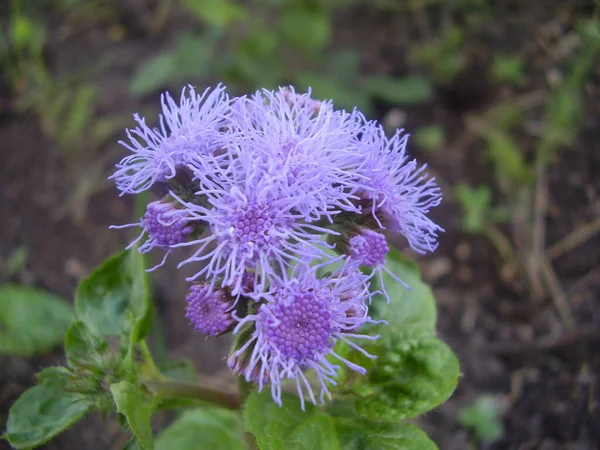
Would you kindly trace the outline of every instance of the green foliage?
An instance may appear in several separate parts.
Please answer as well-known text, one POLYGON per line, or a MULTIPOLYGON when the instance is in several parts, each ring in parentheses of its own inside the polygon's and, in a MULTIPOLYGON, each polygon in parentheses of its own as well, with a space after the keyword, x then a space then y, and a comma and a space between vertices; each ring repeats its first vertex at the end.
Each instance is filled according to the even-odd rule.
POLYGON ((499 53, 494 55, 492 63, 492 72, 494 76, 499 82, 511 84, 517 86, 522 86, 524 79, 524 60, 518 56, 510 56, 499 53))
POLYGON ((131 80, 130 87, 132 94, 139 96, 145 95, 158 89, 167 86, 185 84, 198 77, 208 77, 215 73, 215 64, 213 47, 215 43, 215 34, 202 35, 186 32, 181 34, 172 51, 162 53, 146 62, 141 66, 131 80))
POLYGON ((416 145, 429 152, 436 153, 440 151, 445 143, 445 133, 443 127, 439 125, 432 125, 419 128, 413 133, 413 140, 416 144, 416 145))
POLYGON ((366 78, 363 82, 363 88, 375 98, 393 104, 405 106, 413 106, 422 104, 431 100, 433 96, 433 90, 431 85, 427 79, 423 77, 415 75, 396 78, 384 75, 375 75, 366 78))
POLYGON ((159 435, 156 439, 155 446, 156 450, 170 450, 174 449, 201 450, 209 449, 214 450, 242 450, 246 448, 239 414, 219 408, 207 407, 187 410, 159 435))
POLYGON ((93 334, 86 322, 79 320, 75 320, 70 325, 65 336, 65 352, 69 363, 74 366, 79 362, 83 360, 91 360, 97 363, 101 362, 103 356, 108 349, 108 342, 100 336, 93 334))
POLYGON ((478 441, 493 442, 499 439, 503 436, 503 425, 500 417, 502 409, 499 399, 491 395, 483 395, 479 397, 470 405, 461 409, 458 415, 458 421, 460 425, 472 431, 475 437, 478 441))
POLYGON ((415 417, 434 408, 445 401, 455 389, 459 378, 459 363, 451 349, 425 329, 415 326, 398 329, 391 326, 380 330, 381 336, 376 345, 366 346, 366 350, 377 356, 376 362, 365 377, 358 379, 353 388, 359 397, 356 403, 357 412, 373 420, 393 422, 415 417))
POLYGON ((64 335, 68 367, 46 369, 38 375, 38 384, 24 393, 11 408, 7 425, 7 439, 17 448, 33 447, 45 442, 74 423, 93 408, 105 413, 116 406, 136 438, 129 447, 137 445, 145 449, 153 447, 150 420, 156 402, 138 382, 134 362, 133 346, 146 334, 151 311, 148 295, 142 257, 137 251, 121 253, 109 259, 80 284, 76 297, 75 320, 65 330, 72 315, 70 308, 61 301, 34 290, 9 286, 1 291, 8 294, 11 302, 1 309, 5 312, 17 311, 14 307, 27 308, 20 319, 16 314, 10 323, 14 325, 20 324, 38 332, 36 336, 46 346, 51 346, 64 335), (59 332, 54 328, 57 316, 61 321, 62 327, 59 332), (112 345, 115 337, 120 338, 120 347, 112 345), (28 323, 22 323, 25 317, 28 323))
POLYGON ((91 397, 64 390, 70 385, 66 373, 51 367, 38 374, 38 384, 24 392, 10 409, 7 425, 6 437, 11 445, 18 449, 34 447, 43 444, 81 419, 94 406, 91 397))
POLYGON ((374 310, 373 316, 378 319, 384 319, 392 326, 398 329, 415 326, 421 327, 433 334, 435 330, 437 318, 437 310, 433 293, 430 287, 421 280, 419 268, 416 263, 403 257, 396 249, 392 249, 388 256, 387 268, 408 285, 410 290, 393 280, 391 276, 384 272, 383 277, 384 284, 391 301, 389 305, 384 303, 383 296, 378 296, 373 302, 374 310))
POLYGON ((27 263, 29 256, 29 249, 24 246, 19 246, 12 251, 8 256, 4 262, 5 272, 7 277, 9 278, 21 272, 25 267, 27 263))
POLYGON ((546 105, 544 121, 545 125, 544 133, 541 138, 536 152, 539 159, 551 160, 558 149, 570 146, 574 140, 582 122, 583 104, 581 90, 583 84, 597 63, 600 52, 600 20, 594 19, 583 23, 578 27, 578 31, 582 45, 577 57, 572 64, 566 80, 553 90, 546 105))
POLYGON ((349 450, 438 450, 434 442, 430 440, 424 432, 415 426, 405 422, 391 424, 381 423, 373 423, 358 419, 344 419, 338 418, 335 422, 336 428, 340 437, 340 449, 349 450))
POLYGON ((110 385, 110 390, 113 396, 118 412, 124 416, 133 434, 137 439, 141 448, 145 450, 150 450, 154 448, 154 441, 150 421, 155 407, 151 398, 146 393, 139 384, 133 384, 126 381, 121 381, 110 385))
POLYGON ((172 49, 160 53, 144 64, 132 78, 130 88, 134 95, 144 95, 166 87, 175 87, 193 80, 214 78, 222 80, 232 88, 245 91, 262 87, 271 88, 291 84, 302 90, 312 87, 315 98, 333 99, 337 107, 343 109, 359 108, 369 114, 373 98, 392 104, 410 106, 424 103, 432 99, 432 89, 427 79, 418 76, 394 77, 386 75, 360 76, 360 55, 351 49, 330 50, 332 19, 335 8, 346 3, 317 0, 308 2, 297 0, 286 1, 262 0, 253 3, 252 8, 247 8, 243 2, 234 0, 220 1, 183 0, 185 5, 206 28, 201 34, 184 31, 172 49))
POLYGON ((462 230, 468 233, 475 234, 483 232, 487 223, 505 222, 508 218, 508 211, 502 207, 493 207, 492 189, 486 185, 482 185, 475 188, 471 188, 463 183, 459 183, 455 188, 455 192, 457 199, 463 210, 463 215, 461 223, 462 230))
POLYGON ((441 341, 435 337, 436 311, 435 302, 431 289, 421 281, 417 265, 413 262, 403 259, 399 253, 391 252, 387 268, 409 285, 408 290, 384 275, 384 282, 392 302, 388 306, 379 299, 374 300, 374 318, 385 318, 389 325, 380 325, 370 330, 370 334, 380 335, 380 339, 364 345, 365 350, 378 358, 370 359, 345 344, 339 344, 336 351, 344 357, 368 370, 365 377, 357 377, 349 370, 343 370, 340 379, 341 389, 356 395, 355 407, 358 413, 372 420, 394 422, 414 417, 442 404, 454 390, 460 374, 458 360, 452 351, 441 341))
POLYGON ((248 13, 246 9, 236 1, 228 0, 183 0, 183 3, 189 10, 211 26, 217 28, 222 29, 232 24, 237 21, 241 21, 247 18, 248 13))
POLYGON ((133 323, 133 341, 137 342, 147 334, 152 314, 146 278, 143 268, 144 263, 143 258, 136 250, 121 252, 106 261, 87 278, 81 282, 78 288, 75 301, 75 309, 78 317, 87 324, 94 333, 106 336, 120 336, 130 312, 133 323))
POLYGON ((511 135, 502 131, 496 130, 492 130, 486 135, 487 147, 487 156, 492 162, 499 180, 504 182, 521 184, 526 183, 531 183, 534 178, 532 171, 524 159, 519 147, 511 135))
POLYGON ((464 37, 462 29, 455 27, 447 30, 440 38, 435 41, 415 46, 411 51, 409 56, 412 61, 423 66, 430 74, 434 81, 443 84, 451 81, 464 69, 466 62, 466 57, 463 50, 464 41, 464 37))
POLYGON ((261 450, 286 450, 290 449, 317 450, 334 450, 340 448, 332 419, 319 409, 309 404, 303 412, 301 408, 299 400, 296 396, 289 394, 282 394, 283 408, 274 403, 270 393, 268 389, 260 393, 256 392, 251 393, 245 405, 243 413, 244 424, 247 430, 254 435, 261 450))
POLYGON ((9 354, 29 356, 52 349, 62 341, 64 334, 73 315, 71 308, 63 299, 44 291, 29 287, 14 285, 2 285, 0 289, 0 354, 9 354))

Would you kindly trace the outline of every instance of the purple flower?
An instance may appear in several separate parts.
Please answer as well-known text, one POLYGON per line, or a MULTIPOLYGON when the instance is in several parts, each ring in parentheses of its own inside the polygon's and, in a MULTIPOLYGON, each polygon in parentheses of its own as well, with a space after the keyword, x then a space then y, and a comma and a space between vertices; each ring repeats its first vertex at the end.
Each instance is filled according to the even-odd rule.
POLYGON ((191 286, 190 291, 186 298, 188 305, 186 311, 186 317, 194 326, 195 330, 211 336, 217 336, 231 330, 236 322, 232 315, 232 311, 235 304, 235 299, 223 289, 214 289, 207 285, 199 284, 195 284, 191 286))
POLYGON ((340 339, 369 358, 374 358, 350 339, 364 339, 373 340, 379 337, 356 334, 361 325, 373 321, 368 317, 366 303, 371 300, 368 277, 355 268, 348 266, 328 277, 318 280, 315 267, 297 272, 287 283, 274 283, 268 294, 266 302, 261 305, 257 313, 249 315, 240 320, 235 332, 239 331, 249 324, 254 326, 254 332, 244 344, 230 356, 228 363, 230 367, 244 375, 247 381, 257 382, 260 390, 269 382, 274 401, 281 405, 282 381, 295 380, 303 410, 305 389, 312 403, 316 404, 316 398, 304 371, 313 369, 317 376, 320 389, 320 402, 330 395, 327 383, 335 385, 335 377, 340 367, 329 360, 328 355, 333 357, 359 373, 365 373, 365 369, 345 359, 334 351, 334 346, 340 339))
POLYGON ((163 265, 169 253, 172 246, 183 243, 192 232, 194 228, 190 221, 182 216, 183 211, 174 208, 173 204, 165 201, 155 201, 148 205, 145 215, 141 218, 139 223, 135 223, 124 225, 110 227, 118 229, 137 226, 142 227, 142 233, 126 249, 130 249, 140 241, 146 234, 148 238, 137 250, 141 253, 146 253, 155 248, 159 248, 167 250, 167 251, 161 263, 150 270, 153 270, 163 265))
POLYGON ((346 211, 359 212, 356 202, 356 172, 361 162, 355 137, 359 132, 364 119, 359 112, 348 113, 334 110, 331 102, 319 102, 310 98, 310 94, 297 94, 290 88, 275 91, 261 90, 250 98, 241 98, 234 102, 232 120, 235 125, 227 135, 228 146, 242 153, 252 153, 262 164, 267 172, 281 174, 278 181, 287 192, 304 197, 304 202, 297 205, 297 209, 307 217, 318 220, 346 211))
POLYGON ((341 246, 344 251, 350 256, 350 259, 360 266, 372 267, 378 275, 381 288, 387 302, 390 303, 390 298, 385 288, 385 284, 382 276, 384 271, 407 289, 411 288, 386 267, 386 256, 389 251, 389 247, 385 236, 377 231, 365 228, 358 228, 355 234, 349 238, 347 243, 341 246))
POLYGON ((365 162, 358 173, 364 177, 360 182, 364 185, 360 193, 366 213, 370 214, 381 228, 393 233, 400 233, 406 237, 411 248, 419 253, 434 251, 437 246, 437 233, 444 230, 426 216, 430 209, 441 204, 441 192, 435 181, 424 172, 426 165, 418 167, 416 160, 410 160, 406 150, 408 135, 399 130, 391 139, 387 138, 381 126, 373 123, 367 123, 360 141, 365 162))
POLYGON ((227 122, 231 104, 223 86, 218 85, 214 90, 207 89, 201 94, 196 94, 193 87, 184 88, 178 105, 167 92, 161 96, 162 113, 159 117, 160 128, 150 128, 144 119, 135 113, 134 117, 139 126, 126 132, 130 143, 119 141, 119 143, 134 153, 122 159, 116 166, 118 170, 110 177, 115 179, 117 187, 122 193, 136 194, 148 189, 157 181, 164 181, 174 178, 178 168, 199 157, 214 155, 220 148, 219 138, 222 133, 221 129, 227 122))
POLYGON ((199 204, 188 202, 172 194, 181 204, 188 220, 201 221, 208 225, 211 235, 177 245, 197 247, 194 254, 179 265, 195 262, 205 262, 205 266, 190 279, 204 278, 214 285, 219 279, 222 286, 229 286, 234 296, 242 291, 242 275, 248 270, 254 273, 254 291, 261 294, 274 278, 287 279, 288 269, 296 263, 307 264, 324 256, 321 234, 335 232, 313 224, 299 210, 302 205, 311 201, 310 195, 299 191, 288 192, 282 185, 281 179, 285 174, 272 172, 249 152, 229 152, 230 164, 225 168, 210 160, 201 161, 202 167, 196 167, 194 172, 200 185, 198 193, 203 199, 199 204))

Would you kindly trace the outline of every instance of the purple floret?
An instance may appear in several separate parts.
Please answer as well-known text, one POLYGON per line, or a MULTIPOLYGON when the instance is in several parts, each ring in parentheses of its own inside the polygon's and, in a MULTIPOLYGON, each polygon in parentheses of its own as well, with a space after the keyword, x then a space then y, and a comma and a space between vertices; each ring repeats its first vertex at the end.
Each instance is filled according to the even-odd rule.
POLYGON ((401 129, 389 140, 380 125, 371 123, 365 125, 365 130, 361 139, 361 151, 364 157, 364 163, 358 173, 365 177, 362 181, 363 187, 359 194, 365 207, 365 212, 374 218, 379 227, 395 234, 400 233, 406 238, 411 248, 419 253, 432 252, 437 246, 437 234, 444 230, 427 217, 430 209, 439 205, 441 201, 441 191, 433 178, 429 178, 425 171, 426 165, 419 167, 415 159, 411 161, 406 151, 408 136, 401 129))
POLYGON ((330 395, 327 384, 335 385, 335 377, 340 367, 329 360, 329 355, 359 373, 365 373, 365 369, 345 359, 334 351, 335 342, 341 340, 370 358, 374 358, 350 339, 376 340, 379 336, 370 336, 356 333, 360 326, 373 321, 360 306, 370 302, 369 278, 356 269, 349 271, 347 267, 327 278, 317 279, 314 268, 298 272, 289 282, 276 285, 269 291, 267 303, 262 304, 258 312, 242 319, 236 328, 238 332, 247 323, 255 324, 255 332, 244 345, 230 356, 228 363, 231 368, 240 372, 249 381, 257 382, 260 390, 266 384, 270 384, 273 400, 281 406, 281 383, 286 379, 295 380, 303 409, 305 390, 312 403, 316 404, 316 397, 303 371, 314 369, 318 379, 320 391, 319 400, 322 404, 330 395), (250 357, 245 356, 250 351, 250 357))
POLYGON ((221 147, 219 140, 222 133, 221 128, 227 123, 230 110, 229 99, 223 86, 219 85, 214 90, 207 89, 201 94, 196 94, 193 87, 184 88, 178 105, 167 92, 161 98, 162 113, 159 117, 159 128, 152 128, 147 125, 145 119, 136 114, 134 118, 138 124, 136 128, 127 130, 128 142, 118 141, 133 154, 122 159, 116 166, 116 172, 112 175, 121 194, 136 194, 149 189, 156 181, 166 181, 175 177, 178 169, 197 158, 215 155, 221 147))
POLYGON ((231 329, 236 322, 232 315, 232 311, 235 301, 224 289, 214 289, 207 285, 195 284, 191 286, 190 291, 186 298, 188 305, 186 311, 186 318, 193 324, 196 331, 212 336, 217 336, 226 332, 231 329))

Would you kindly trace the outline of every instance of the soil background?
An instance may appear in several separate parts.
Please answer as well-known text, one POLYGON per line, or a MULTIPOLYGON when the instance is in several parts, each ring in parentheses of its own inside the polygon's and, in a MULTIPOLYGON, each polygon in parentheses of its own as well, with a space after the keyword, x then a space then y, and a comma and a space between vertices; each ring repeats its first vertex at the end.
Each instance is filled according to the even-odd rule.
MULTIPOLYGON (((466 43, 468 65, 451 83, 437 88, 434 100, 423 106, 401 109, 389 104, 375 103, 378 118, 393 123, 400 113, 407 131, 432 123, 443 126, 448 139, 441 152, 421 152, 413 146, 410 152, 430 166, 446 194, 443 204, 433 212, 434 219, 445 228, 437 252, 419 260, 425 279, 433 285, 439 308, 439 334, 459 355, 463 374, 456 392, 447 403, 419 420, 442 450, 467 450, 472 436, 456 422, 456 413, 483 393, 497 394, 503 405, 504 438, 492 444, 478 443, 478 448, 496 449, 591 450, 600 448, 600 233, 554 259, 553 266, 575 322, 569 328, 562 322, 550 295, 536 300, 520 279, 508 271, 501 257, 485 237, 468 235, 461 231, 462 214, 451 187, 460 182, 494 184, 491 166, 481 155, 481 143, 464 125, 466 117, 479 115, 504 98, 549 88, 548 78, 557 63, 553 51, 581 19, 593 14, 594 2, 547 0, 538 2, 498 2, 492 23, 470 31, 466 43), (517 90, 494 82, 489 68, 495 51, 519 53, 527 60, 526 82, 517 90)), ((108 230, 108 225, 130 223, 134 206, 131 198, 119 197, 113 186, 105 183, 81 200, 70 202, 92 159, 74 163, 44 131, 39 115, 17 108, 15 95, 4 78, 0 79, 0 281, 30 284, 72 299, 77 283, 107 256, 125 246, 133 236, 122 230, 108 230), (9 276, 5 262, 18 248, 25 248, 29 256, 22 270, 9 276)), ((148 33, 148 3, 142 0, 110 1, 124 35, 116 41, 111 27, 102 21, 64 31, 66 17, 50 12, 47 18, 51 31, 45 57, 57 78, 110 52, 112 62, 93 81, 102 91, 99 108, 108 115, 158 109, 157 95, 135 100, 128 92, 129 79, 140 63, 171 42, 186 19, 183 13, 174 12, 159 35, 148 33)), ((584 89, 584 113, 577 139, 548 169, 548 208, 545 237, 548 246, 600 216, 600 71, 597 65, 584 89)), ((409 46, 426 38, 428 27, 362 3, 341 11, 335 20, 334 46, 351 46, 361 53, 365 73, 405 74, 409 46)), ((209 382, 227 386, 233 381, 224 361, 229 338, 209 339, 194 334, 184 316, 186 275, 169 264, 153 276, 156 306, 166 347, 174 358, 188 357, 209 382)), ((49 365, 59 363, 65 357, 60 349, 34 358, 0 357, 0 423, 4 423, 10 406, 35 380, 34 373, 49 365)), ((93 414, 41 448, 54 449, 119 449, 126 442, 116 421, 93 414)), ((126 152, 115 144, 123 132, 99 151, 106 170, 126 152)), ((436 13, 427 19, 430 27, 444 19, 436 13)), ((531 148, 531 138, 519 136, 519 145, 531 148)), ((167 416, 158 416, 155 427, 164 426, 167 416)), ((0 449, 9 448, 1 440, 0 449)))

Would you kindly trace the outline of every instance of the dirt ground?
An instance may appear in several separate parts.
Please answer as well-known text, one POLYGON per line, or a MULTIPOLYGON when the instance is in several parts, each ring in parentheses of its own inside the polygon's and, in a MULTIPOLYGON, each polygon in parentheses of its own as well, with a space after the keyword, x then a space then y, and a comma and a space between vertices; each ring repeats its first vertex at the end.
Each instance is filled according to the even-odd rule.
MULTIPOLYGON (((497 8, 494 23, 468 35, 468 67, 450 84, 438 89, 434 100, 426 105, 405 110, 407 131, 432 122, 443 126, 449 139, 442 152, 415 154, 431 166, 447 195, 442 206, 432 214, 445 230, 436 253, 419 261, 425 278, 433 285, 439 306, 439 334, 460 356, 463 375, 457 390, 448 402, 419 420, 442 450, 467 450, 470 440, 468 432, 457 424, 456 412, 483 393, 497 393, 503 401, 504 438, 491 445, 479 444, 480 449, 593 450, 600 446, 600 234, 593 235, 584 243, 555 258, 553 267, 575 323, 568 327, 562 320, 550 296, 535 300, 520 280, 506 271, 502 260, 488 240, 461 232, 461 211, 452 194, 452 185, 462 181, 472 183, 491 182, 491 167, 481 156, 481 143, 464 128, 464 117, 480 114, 504 96, 518 94, 492 82, 488 66, 494 49, 521 52, 528 60, 527 78, 521 92, 547 89, 546 74, 554 62, 539 38, 552 23, 567 34, 575 21, 592 12, 592 2, 506 2, 506 7, 497 8)), ((90 197, 84 214, 76 215, 64 207, 74 188, 73 168, 58 147, 42 132, 38 116, 16 111, 8 86, 0 85, 0 261, 5 261, 16 248, 25 247, 30 254, 25 269, 8 279, 5 265, 0 265, 0 280, 27 283, 72 298, 77 282, 105 257, 123 247, 131 236, 122 231, 108 230, 108 225, 130 222, 133 205, 130 198, 120 198, 109 185, 90 197)), ((139 1, 125 1, 116 8, 123 25, 132 31, 119 43, 112 42, 102 24, 76 32, 68 38, 51 39, 47 57, 55 73, 64 73, 109 51, 114 53, 112 65, 95 80, 104 94, 100 106, 108 113, 120 114, 158 105, 155 97, 138 104, 127 92, 127 82, 138 63, 175 35, 177 19, 160 36, 148 37, 139 1)), ((548 246, 600 216, 600 72, 597 67, 585 90, 585 115, 576 141, 548 168, 548 209, 545 234, 548 246)), ((427 28, 363 5, 355 7, 336 18, 335 45, 351 45, 362 53, 365 72, 402 74, 407 69, 406 56, 409 46, 427 34, 427 28)), ((227 381, 230 376, 223 361, 227 340, 208 340, 193 334, 184 317, 185 275, 169 265, 154 276, 157 307, 167 348, 174 357, 189 357, 203 374, 227 381)), ((34 373, 64 357, 59 350, 32 359, 0 356, 0 423, 4 424, 8 409, 23 390, 34 384, 34 373)), ((115 421, 92 415, 42 448, 54 449, 75 448, 97 449, 120 448, 125 442, 115 421)), ((115 145, 103 150, 108 166, 122 155, 115 145)), ((393 105, 377 104, 380 118, 389 118, 393 105)), ((61 18, 50 17, 58 28, 61 18)), ((523 148, 532 145, 523 137, 523 148)))

